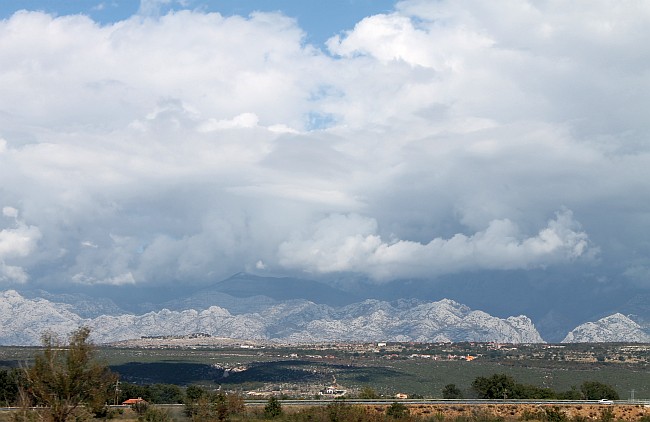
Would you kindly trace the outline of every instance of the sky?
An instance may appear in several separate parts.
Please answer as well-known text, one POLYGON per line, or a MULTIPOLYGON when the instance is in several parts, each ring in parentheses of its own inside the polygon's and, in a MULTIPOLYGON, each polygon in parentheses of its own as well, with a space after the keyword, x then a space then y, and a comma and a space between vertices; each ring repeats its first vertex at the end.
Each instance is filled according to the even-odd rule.
POLYGON ((614 284, 650 289, 650 118, 650 3, 630 0, 550 1, 505 0, 305 1, 89 1, 2 1, 0 12, 0 288, 76 286, 201 286, 241 272, 273 276, 287 275, 326 280, 349 275, 380 284, 398 280, 430 280, 454 274, 471 276, 497 271, 582 274, 598 285, 614 284))

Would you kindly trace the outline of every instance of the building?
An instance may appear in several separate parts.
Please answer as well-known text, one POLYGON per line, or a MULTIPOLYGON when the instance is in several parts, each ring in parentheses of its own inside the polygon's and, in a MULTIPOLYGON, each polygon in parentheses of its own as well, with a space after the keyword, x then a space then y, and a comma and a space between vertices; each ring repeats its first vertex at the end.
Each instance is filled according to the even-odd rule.
POLYGON ((143 404, 147 404, 147 402, 143 399, 140 397, 136 398, 133 398, 125 400, 122 404, 123 405, 130 405, 143 404))
POLYGON ((319 392, 319 395, 326 396, 336 397, 340 397, 345 395, 347 391, 338 387, 334 386, 329 386, 319 392))

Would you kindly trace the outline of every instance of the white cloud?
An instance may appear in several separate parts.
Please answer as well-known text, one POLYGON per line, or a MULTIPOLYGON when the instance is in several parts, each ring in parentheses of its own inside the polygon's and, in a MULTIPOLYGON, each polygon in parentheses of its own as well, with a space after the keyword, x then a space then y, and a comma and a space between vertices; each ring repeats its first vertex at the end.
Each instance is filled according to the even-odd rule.
POLYGON ((5 282, 10 282, 25 283, 28 281, 29 277, 23 268, 16 266, 7 265, 4 261, 0 259, 0 281, 5 282))
POLYGON ((258 116, 253 113, 243 113, 231 119, 227 119, 219 120, 211 119, 199 126, 197 130, 201 132, 210 132, 216 130, 239 128, 252 128, 257 126, 259 121, 258 116))
POLYGON ((507 269, 531 268, 572 261, 581 257, 592 257, 596 250, 590 248, 587 233, 581 232, 570 211, 561 212, 533 237, 524 237, 517 226, 507 219, 492 221, 486 229, 469 236, 459 233, 448 239, 435 238, 425 244, 397 239, 387 242, 377 235, 377 223, 373 219, 356 215, 335 215, 319 222, 308 238, 298 237, 282 244, 279 249, 280 263, 288 267, 321 273, 348 271, 367 274, 376 279, 390 279, 412 277, 427 277, 464 270, 507 269))
POLYGON ((0 136, 0 194, 6 203, 20 204, 20 212, 4 207, 2 215, 18 222, 3 230, 4 278, 38 282, 151 283, 187 280, 206 282, 249 268, 279 272, 289 269, 319 272, 354 271, 380 278, 416 276, 485 269, 530 268, 560 264, 580 265, 598 245, 600 264, 622 273, 628 268, 650 267, 647 231, 650 126, 644 111, 650 109, 649 53, 650 10, 639 2, 546 3, 412 0, 398 3, 394 12, 367 17, 348 32, 330 40, 327 53, 308 45, 297 21, 277 13, 257 13, 245 18, 185 10, 155 15, 179 3, 143 2, 140 16, 103 26, 84 16, 54 16, 24 11, 0 22, 0 136), (548 223, 548 216, 563 206, 573 211, 583 228, 578 228, 570 213, 562 212, 548 223))
POLYGON ((12 207, 6 206, 2 210, 3 216, 15 219, 14 227, 6 228, 0 230, 0 281, 4 281, 24 283, 29 279, 26 271, 21 267, 7 263, 27 257, 33 253, 41 236, 40 230, 34 226, 28 226, 22 221, 18 220, 18 210, 12 207))
POLYGON ((6 206, 2 208, 2 212, 3 216, 12 218, 17 219, 18 217, 18 210, 15 208, 8 206, 6 206))
POLYGON ((27 256, 33 251, 40 236, 40 232, 38 228, 34 226, 28 226, 23 223, 19 223, 13 228, 6 228, 0 231, 0 258, 23 257, 27 256))

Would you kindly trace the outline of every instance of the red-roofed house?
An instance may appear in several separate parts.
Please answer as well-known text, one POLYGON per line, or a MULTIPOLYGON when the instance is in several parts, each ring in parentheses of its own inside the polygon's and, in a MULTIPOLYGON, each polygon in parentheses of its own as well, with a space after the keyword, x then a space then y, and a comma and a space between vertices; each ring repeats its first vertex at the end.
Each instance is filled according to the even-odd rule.
POLYGON ((125 400, 122 404, 123 405, 133 405, 143 403, 147 403, 145 400, 139 397, 140 398, 133 399, 135 398, 125 400))

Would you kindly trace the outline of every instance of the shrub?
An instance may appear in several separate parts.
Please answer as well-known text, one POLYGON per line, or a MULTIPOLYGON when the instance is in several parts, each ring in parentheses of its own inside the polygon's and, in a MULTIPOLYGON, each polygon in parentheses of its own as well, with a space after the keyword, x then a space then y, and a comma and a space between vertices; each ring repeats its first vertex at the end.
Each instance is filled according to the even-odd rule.
POLYGON ((158 408, 154 406, 149 406, 143 414, 138 417, 138 422, 172 422, 173 418, 170 416, 169 412, 164 409, 158 408))
POLYGON ((406 405, 402 403, 397 402, 393 402, 386 410, 386 415, 391 417, 395 419, 400 419, 404 418, 408 416, 410 412, 406 405))
POLYGON ((600 416, 599 421, 602 422, 612 422, 614 419, 614 415, 612 409, 608 408, 602 410, 600 416))
POLYGON ((463 397, 462 391, 454 384, 448 384, 443 388, 442 393, 444 399, 462 399, 463 397))
POLYGON ((564 412, 559 409, 561 408, 557 407, 552 407, 554 408, 546 408, 545 411, 545 421, 550 422, 564 422, 568 419, 567 418, 564 412))
POLYGON ((272 419, 278 417, 282 414, 282 407, 280 402, 275 396, 271 396, 266 404, 264 409, 264 413, 265 417, 272 419))

